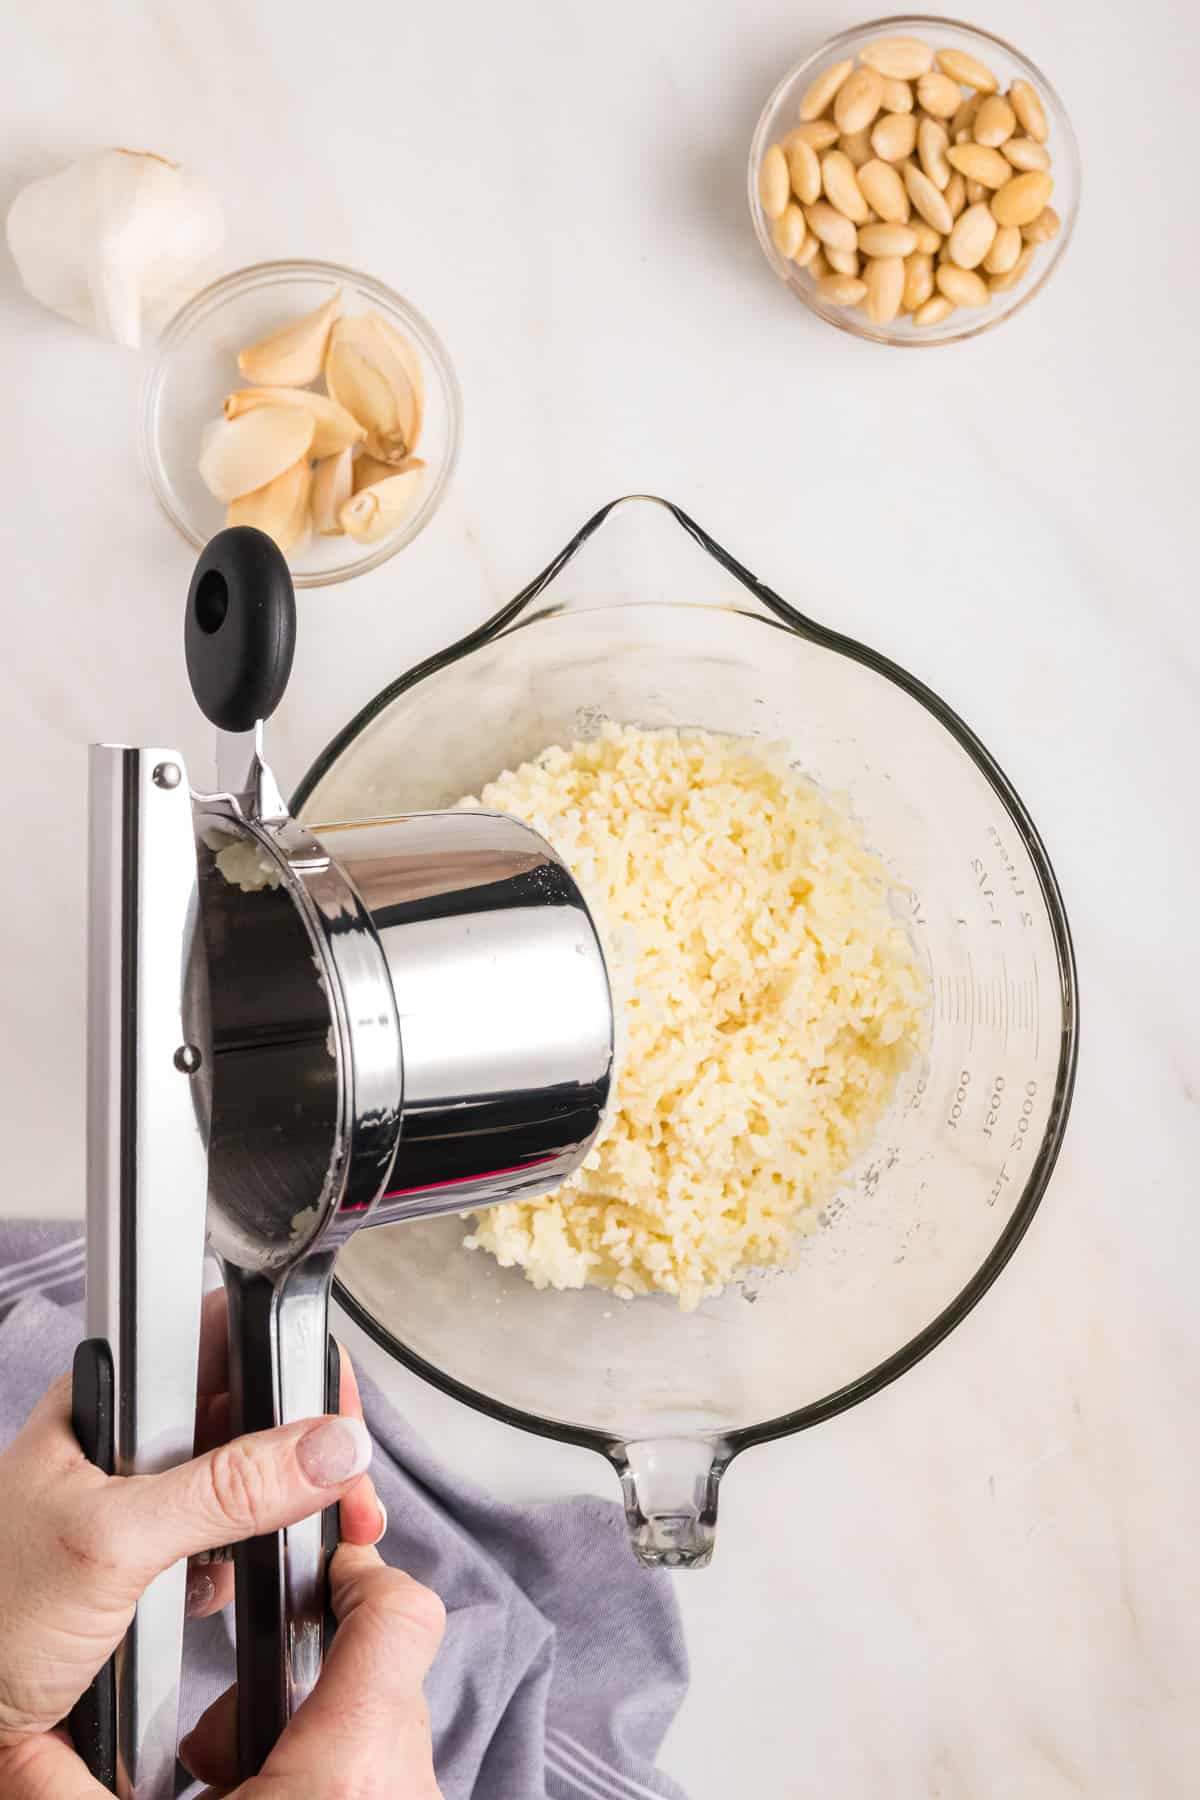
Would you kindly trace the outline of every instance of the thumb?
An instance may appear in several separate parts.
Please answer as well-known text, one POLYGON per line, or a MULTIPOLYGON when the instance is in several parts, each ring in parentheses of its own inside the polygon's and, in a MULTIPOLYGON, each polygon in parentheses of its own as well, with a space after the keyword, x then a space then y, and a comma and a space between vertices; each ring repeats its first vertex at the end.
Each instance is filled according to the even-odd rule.
MULTIPOLYGON (((353 1793, 365 1800, 402 1793, 406 1800, 438 1800, 428 1716, 421 1686, 441 1641, 446 1613, 436 1596, 404 1574, 384 1566, 376 1551, 342 1544, 331 1563, 331 1597, 339 1625, 318 1682, 271 1752, 260 1776, 236 1789, 239 1800, 296 1793, 317 1800, 353 1793)), ((192 1774, 221 1793, 232 1791, 237 1781, 236 1690, 231 1688, 212 1706, 180 1747, 181 1759, 192 1774)))
POLYGON ((331 1599, 339 1624, 318 1683, 263 1766, 263 1778, 290 1792, 289 1779, 297 1782, 297 1792, 325 1793, 310 1786, 314 1770, 330 1770, 342 1784, 336 1793, 404 1794, 407 1800, 437 1800, 429 1716, 422 1685, 442 1641, 446 1613, 438 1597, 406 1574, 384 1565, 376 1550, 342 1544, 331 1563, 331 1599))
POLYGON ((183 1557, 274 1531, 305 1518, 337 1501, 368 1468, 373 1448, 363 1421, 351 1416, 311 1420, 237 1438, 179 1467, 154 1476, 120 1478, 109 1485, 105 1499, 114 1509, 114 1530, 129 1559, 150 1577, 183 1557))

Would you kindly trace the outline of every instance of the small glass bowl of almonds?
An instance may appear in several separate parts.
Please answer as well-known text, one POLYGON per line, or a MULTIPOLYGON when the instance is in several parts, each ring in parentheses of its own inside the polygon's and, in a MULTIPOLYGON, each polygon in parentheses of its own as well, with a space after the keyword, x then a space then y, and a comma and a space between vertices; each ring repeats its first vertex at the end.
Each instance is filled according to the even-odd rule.
POLYGON ((855 335, 898 346, 940 344, 975 336, 1010 317, 1042 288, 1068 245, 1078 209, 1080 174, 1077 142, 1061 101, 1047 78, 1009 43, 957 21, 929 16, 898 16, 878 20, 836 36, 789 73, 769 98, 755 131, 749 166, 750 206, 760 244, 773 270, 819 317, 855 335))
POLYGON ((424 317, 385 285, 353 270, 318 261, 263 263, 225 277, 193 297, 166 327, 142 391, 140 428, 142 460, 163 511, 197 549, 227 523, 250 523, 271 534, 286 552, 297 588, 330 585, 377 567, 414 538, 433 517, 458 459, 462 400, 446 349, 424 317))

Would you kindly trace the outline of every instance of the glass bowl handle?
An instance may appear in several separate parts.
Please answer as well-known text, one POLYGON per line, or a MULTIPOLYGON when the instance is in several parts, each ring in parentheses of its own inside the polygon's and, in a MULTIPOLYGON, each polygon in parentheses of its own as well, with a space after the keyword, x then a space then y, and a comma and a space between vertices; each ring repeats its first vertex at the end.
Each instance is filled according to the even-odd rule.
POLYGON ((538 575, 480 629, 480 637, 491 637, 523 616, 551 588, 566 565, 575 563, 575 581, 568 596, 554 601, 549 611, 575 610, 597 605, 677 599, 719 605, 743 604, 748 593, 772 615, 801 630, 818 630, 747 568, 679 506, 657 495, 631 494, 614 499, 594 513, 538 575), (661 592, 665 526, 674 545, 682 545, 673 527, 678 526, 690 541, 686 563, 680 558, 677 572, 669 574, 675 591, 661 592), (691 545, 703 551, 711 567, 695 558, 691 545))
POLYGON ((660 1438, 619 1445, 608 1453, 620 1477, 631 1544, 636 1559, 644 1566, 695 1570, 707 1566, 714 1551, 719 1485, 729 1461, 728 1452, 709 1438, 660 1438))

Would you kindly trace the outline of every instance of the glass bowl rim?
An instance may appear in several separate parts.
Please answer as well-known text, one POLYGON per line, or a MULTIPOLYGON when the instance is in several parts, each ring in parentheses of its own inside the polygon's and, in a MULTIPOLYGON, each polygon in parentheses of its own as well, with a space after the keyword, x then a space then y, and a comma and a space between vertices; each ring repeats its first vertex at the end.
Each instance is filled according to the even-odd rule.
MULTIPOLYGON (((474 630, 415 665, 378 691, 316 757, 291 798, 291 812, 297 818, 315 789, 357 739, 400 696, 429 677, 515 630, 554 623, 581 611, 631 612, 680 607, 680 602, 624 602, 568 611, 560 605, 522 619, 524 612, 616 508, 647 501, 665 508, 694 540, 757 599, 770 616, 731 606, 711 607, 788 631, 818 646, 845 655, 888 680, 925 708, 973 761, 1007 812, 1034 866, 1057 957, 1063 1022, 1055 1084, 1046 1128, 1016 1205, 985 1259, 956 1295, 919 1331, 889 1357, 821 1399, 763 1421, 718 1434, 699 1434, 714 1441, 714 1465, 720 1472, 744 1450, 812 1427, 873 1396, 921 1361, 968 1316, 1007 1265, 1039 1207, 1061 1150, 1071 1109, 1078 1057, 1079 993, 1074 945, 1059 882, 1036 825, 1006 773, 964 720, 929 687, 897 663, 858 641, 815 622, 765 585, 675 504, 653 495, 624 495, 599 509, 531 583, 474 630)), ((406 1346, 335 1277, 334 1296, 349 1318, 379 1347, 442 1393, 493 1419, 536 1435, 594 1450, 620 1470, 624 1445, 615 1435, 517 1408, 469 1386, 406 1346)))
POLYGON ((423 313, 386 284, 347 265, 314 259, 279 259, 245 266, 219 277, 192 295, 173 315, 160 333, 153 361, 144 378, 139 399, 138 444, 141 465, 161 510, 187 543, 202 550, 208 540, 195 530, 176 504, 159 449, 155 424, 160 395, 175 351, 195 327, 232 298, 247 292, 304 279, 348 284, 407 323, 419 340, 440 381, 446 398, 448 444, 422 505, 405 526, 359 559, 323 571, 291 572, 297 590, 336 585, 378 568, 417 537, 437 513, 458 462, 462 439, 463 405, 459 381, 443 340, 423 313))
POLYGON ((836 34, 788 70, 769 95, 759 115, 750 145, 747 184, 748 201, 757 240, 770 269, 816 318, 856 339, 898 349, 931 349, 968 340, 998 328, 1022 310, 1041 291, 1059 265, 1073 235, 1082 195, 1082 168, 1077 136, 1058 90, 1036 63, 1014 44, 995 33, 947 15, 893 14, 866 21, 836 34), (899 334, 892 326, 876 326, 850 308, 824 310, 816 304, 815 295, 805 287, 793 285, 788 270, 773 244, 758 194, 758 171, 765 152, 769 118, 790 88, 816 64, 871 34, 882 34, 900 27, 943 27, 990 46, 1024 66, 1050 106, 1062 135, 1066 161, 1074 178, 1074 200, 1038 276, 1008 306, 989 316, 990 309, 979 309, 980 317, 941 337, 899 334))

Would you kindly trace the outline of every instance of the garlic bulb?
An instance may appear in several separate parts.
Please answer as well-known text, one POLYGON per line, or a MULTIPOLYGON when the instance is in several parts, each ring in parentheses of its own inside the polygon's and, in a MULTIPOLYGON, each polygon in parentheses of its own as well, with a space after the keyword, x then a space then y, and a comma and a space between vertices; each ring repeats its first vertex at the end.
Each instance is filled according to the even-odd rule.
POLYGON ((195 290, 206 266, 225 240, 225 225, 221 204, 209 189, 174 163, 158 155, 115 148, 99 151, 55 175, 36 180, 18 193, 7 214, 7 240, 28 293, 48 308, 131 349, 140 346, 143 327, 160 323, 195 290))

